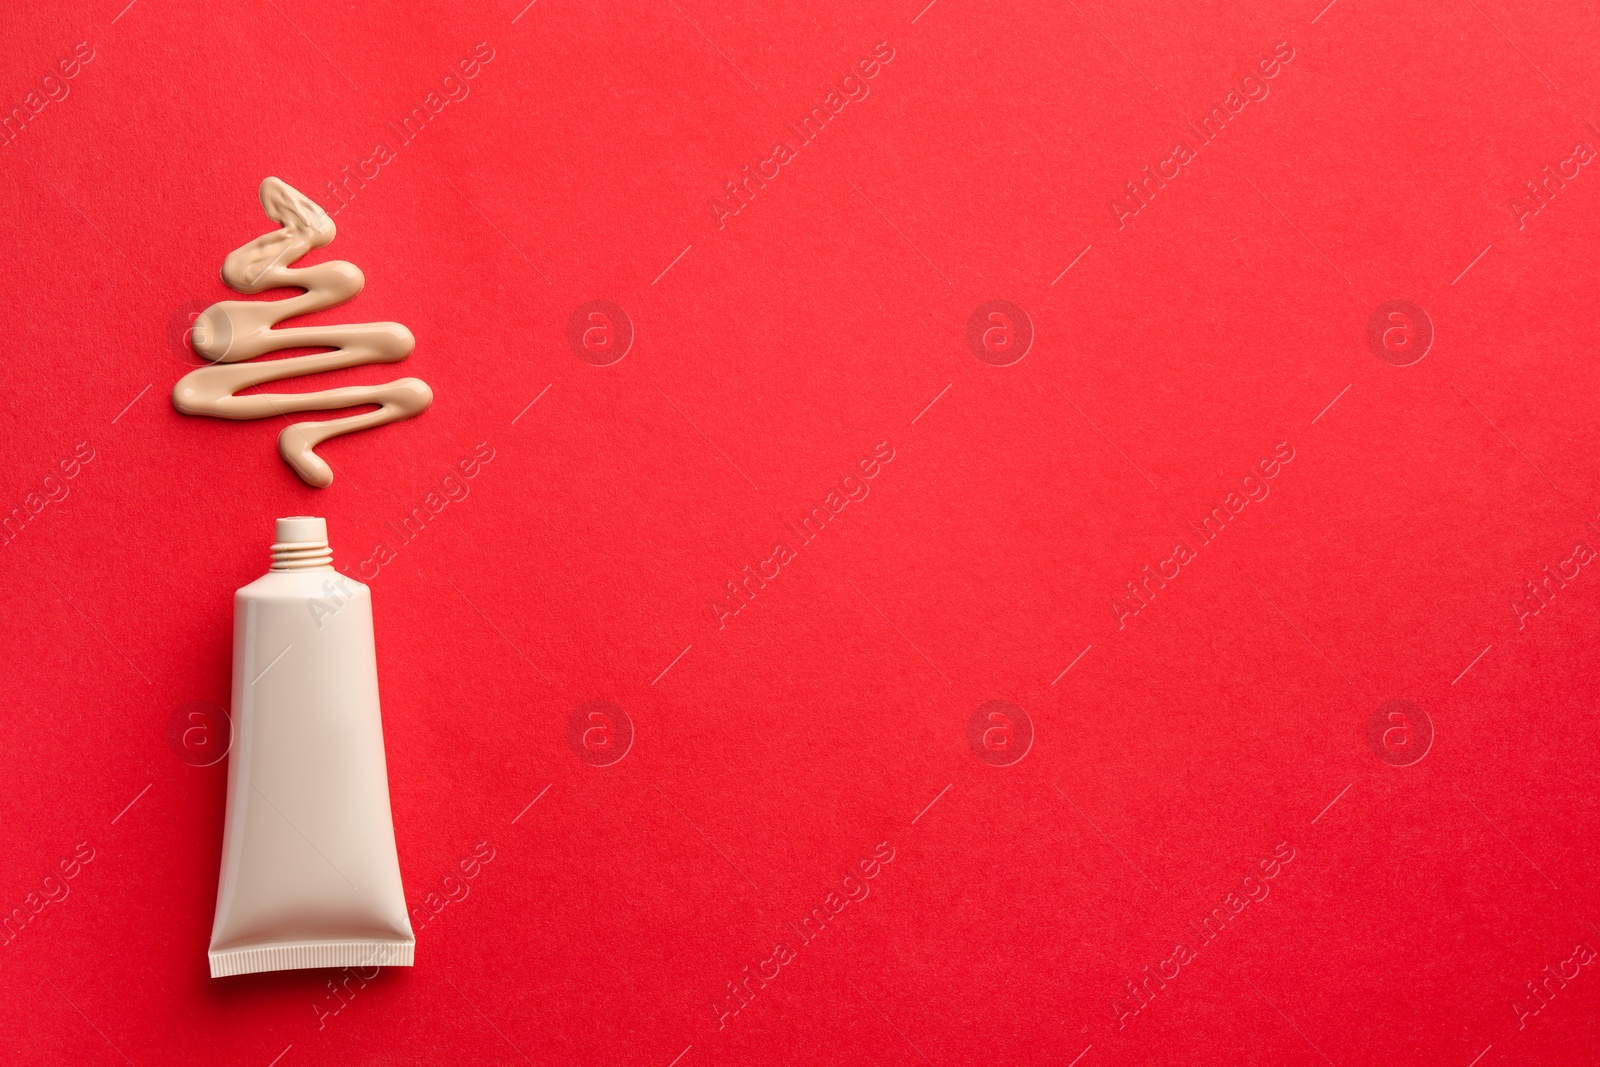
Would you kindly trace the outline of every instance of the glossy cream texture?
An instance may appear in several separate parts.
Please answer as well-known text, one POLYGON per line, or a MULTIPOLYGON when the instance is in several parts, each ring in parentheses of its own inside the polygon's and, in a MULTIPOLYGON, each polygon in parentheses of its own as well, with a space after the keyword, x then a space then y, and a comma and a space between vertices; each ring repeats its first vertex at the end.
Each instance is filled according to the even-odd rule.
POLYGON ((212 977, 291 968, 413 964, 414 938, 406 909, 393 830, 379 700, 370 590, 333 569, 322 518, 279 519, 271 571, 236 593, 233 677, 233 734, 221 873, 209 958, 212 977))
POLYGON ((273 301, 222 301, 209 307, 196 319, 190 338, 195 351, 215 363, 187 374, 173 388, 172 403, 182 413, 232 419, 256 419, 304 411, 376 405, 377 409, 335 419, 291 423, 279 435, 279 454, 307 484, 324 488, 333 482, 332 468, 315 452, 315 446, 335 436, 414 417, 431 405, 432 393, 426 382, 407 377, 383 385, 343 387, 312 392, 234 394, 271 381, 376 362, 398 362, 414 350, 414 337, 404 325, 388 322, 273 329, 285 319, 333 307, 354 297, 364 288, 364 275, 354 264, 335 260, 304 268, 289 266, 311 250, 328 245, 336 235, 334 222, 319 205, 274 176, 262 181, 259 196, 266 215, 281 226, 227 255, 221 273, 224 282, 239 293, 252 294, 278 288, 301 288, 303 294, 273 301), (302 347, 329 347, 332 351, 246 363, 269 352, 302 347))

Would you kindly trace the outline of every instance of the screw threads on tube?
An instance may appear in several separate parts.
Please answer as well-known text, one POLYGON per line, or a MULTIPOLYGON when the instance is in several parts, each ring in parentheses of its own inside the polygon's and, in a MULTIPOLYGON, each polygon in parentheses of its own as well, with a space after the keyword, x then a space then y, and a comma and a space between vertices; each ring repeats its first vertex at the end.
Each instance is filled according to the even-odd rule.
POLYGON ((287 570, 332 569, 332 553, 327 541, 310 541, 308 542, 275 542, 272 546, 272 559, 271 570, 278 571, 287 570))
POLYGON ((327 538, 326 521, 319 517, 298 516, 278 519, 276 525, 276 539, 272 546, 272 571, 332 569, 332 554, 327 538))

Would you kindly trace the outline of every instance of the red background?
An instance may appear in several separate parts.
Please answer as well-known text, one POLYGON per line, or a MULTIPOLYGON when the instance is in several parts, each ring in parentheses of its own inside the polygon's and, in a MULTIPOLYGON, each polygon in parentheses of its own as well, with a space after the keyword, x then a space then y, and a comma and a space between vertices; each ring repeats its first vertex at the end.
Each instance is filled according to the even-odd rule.
POLYGON ((28 918, 0 952, 0 1044, 17 1063, 978 1064, 1527 1064, 1597 1062, 1600 974, 1586 965, 1535 1014, 1525 985, 1600 938, 1594 655, 1598 576, 1585 568, 1521 626, 1510 600, 1600 532, 1595 292, 1600 176, 1586 166, 1520 227, 1511 203, 1595 133, 1597 11, 1540 0, 1071 3, 712 4, 699 0, 373 5, 116 1, 7 10, 0 105, 15 107, 83 40, 95 56, 0 154, 7 352, 0 391, 4 507, 22 506, 81 440, 95 455, 3 550, 5 785, 0 790, 0 905, 28 918), (399 548, 373 581, 395 827, 410 904, 461 894, 420 929, 416 963, 332 998, 333 971, 207 978, 226 768, 184 763, 166 730, 189 701, 227 704, 232 591, 263 571, 274 516, 326 514, 339 566, 353 573, 379 541, 399 548), (305 261, 346 258, 366 271, 366 292, 311 321, 400 320, 419 338, 411 360, 282 387, 424 378, 438 398, 423 417, 328 443, 336 484, 308 490, 274 454, 277 425, 180 417, 166 396, 194 359, 179 340, 192 312, 230 295, 216 275, 224 254, 268 229, 255 188, 270 173, 316 197, 383 140, 396 156, 337 212, 338 240, 305 261), (894 61, 721 230, 707 204, 882 40, 894 61), (1282 40, 1294 51, 1268 88, 1121 229, 1109 203, 1282 40), (882 440, 895 459, 720 630, 707 604, 882 440), (710 1006, 881 841, 895 859, 737 1015, 710 1006), (1294 859, 1138 1013, 1123 984, 1154 968, 1282 842, 1294 859), (637 333, 626 359, 596 368, 567 347, 567 318, 591 298, 622 306, 637 333), (1037 333, 1026 359, 1001 368, 974 357, 965 323, 990 298, 1016 302, 1037 333), (1392 298, 1424 308, 1437 334, 1425 359, 1397 368, 1367 347, 1368 316, 1392 298), (594 767, 567 742, 572 709, 601 698, 624 708, 636 737, 621 761, 594 767), (993 767, 968 745, 968 717, 990 699, 1020 705, 1035 734, 1025 759, 993 767), (1390 699, 1414 701, 1434 729, 1425 759, 1396 767, 1368 742, 1368 720, 1390 699), (1188 530, 1282 441, 1295 457, 1211 544, 1188 530), (483 40, 495 58, 407 145, 390 128, 483 40), (481 441, 495 456, 411 543, 393 529, 481 441), (1199 555, 1122 627, 1108 604, 1182 538, 1199 555), (29 897, 80 841, 95 850, 62 899, 31 915, 29 897), (485 840, 495 857, 465 881, 457 864, 485 840))

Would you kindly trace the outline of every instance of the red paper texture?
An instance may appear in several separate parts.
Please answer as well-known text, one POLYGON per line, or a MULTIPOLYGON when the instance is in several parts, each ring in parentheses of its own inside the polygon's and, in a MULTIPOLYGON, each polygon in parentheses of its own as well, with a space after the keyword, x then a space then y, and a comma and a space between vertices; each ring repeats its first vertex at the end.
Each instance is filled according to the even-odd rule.
POLYGON ((0 1049, 25 1064, 1053 1064, 1594 1064, 1600 1044, 1600 813, 1595 797, 1600 471, 1595 279, 1600 233, 1600 15, 1581 2, 901 3, 513 2, 481 5, 96 1, 6 10, 0 162, 7 354, 1 373, 5 785, 0 790, 0 1049), (264 571, 275 516, 326 515, 338 568, 372 586, 395 831, 418 939, 415 968, 207 977, 224 809, 233 591, 264 571), (168 394, 198 360, 184 342, 228 252, 270 229, 255 192, 273 174, 333 211, 339 235, 301 264, 344 258, 366 272, 361 296, 291 325, 398 320, 418 338, 410 360, 280 383, 284 391, 422 377, 437 397, 425 415, 323 444, 335 484, 305 487, 274 452, 284 424, 180 416, 168 394))

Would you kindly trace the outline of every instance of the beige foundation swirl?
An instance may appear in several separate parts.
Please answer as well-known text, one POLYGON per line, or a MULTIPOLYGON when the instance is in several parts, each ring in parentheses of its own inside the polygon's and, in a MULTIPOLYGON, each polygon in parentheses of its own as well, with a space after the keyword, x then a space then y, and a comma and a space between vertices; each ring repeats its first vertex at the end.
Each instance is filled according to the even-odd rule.
POLYGON ((187 374, 173 388, 172 403, 182 413, 243 420, 299 412, 376 405, 377 409, 336 419, 291 423, 279 436, 279 454, 307 484, 324 488, 333 482, 332 468, 314 451, 317 445, 335 436, 417 416, 432 403, 432 391, 424 381, 408 377, 378 386, 356 386, 301 393, 235 393, 271 381, 377 362, 398 362, 414 350, 414 336, 404 325, 388 322, 273 329, 282 320, 340 305, 362 291, 365 277, 354 264, 335 260, 300 269, 288 266, 311 250, 328 245, 336 235, 334 222, 319 205, 274 176, 262 181, 259 197, 268 217, 282 226, 228 254, 220 273, 226 285, 246 295, 284 287, 304 289, 303 294, 274 301, 221 301, 208 308, 196 319, 190 338, 195 351, 215 363, 187 374), (267 353, 297 347, 328 347, 335 350, 253 363, 244 362, 267 353))

